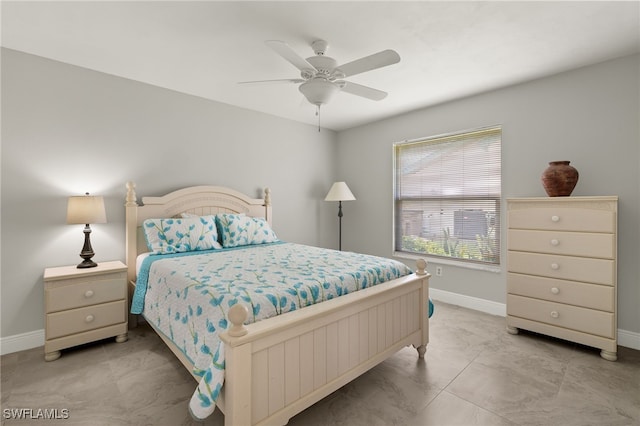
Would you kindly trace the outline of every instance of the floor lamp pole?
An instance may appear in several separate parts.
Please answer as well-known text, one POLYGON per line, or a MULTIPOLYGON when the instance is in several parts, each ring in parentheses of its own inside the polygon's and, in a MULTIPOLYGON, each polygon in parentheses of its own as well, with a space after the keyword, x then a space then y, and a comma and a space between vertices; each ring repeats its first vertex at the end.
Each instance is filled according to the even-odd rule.
POLYGON ((324 200, 326 201, 339 202, 339 209, 338 213, 339 221, 339 250, 342 250, 342 246, 341 242, 342 238, 342 219, 343 215, 342 206, 342 201, 350 201, 356 199, 353 194, 348 187, 345 182, 335 182, 332 186, 324 200))
POLYGON ((339 204, 339 210, 338 214, 339 220, 339 249, 341 252, 341 223, 343 215, 342 208, 342 202, 340 199, 339 204))

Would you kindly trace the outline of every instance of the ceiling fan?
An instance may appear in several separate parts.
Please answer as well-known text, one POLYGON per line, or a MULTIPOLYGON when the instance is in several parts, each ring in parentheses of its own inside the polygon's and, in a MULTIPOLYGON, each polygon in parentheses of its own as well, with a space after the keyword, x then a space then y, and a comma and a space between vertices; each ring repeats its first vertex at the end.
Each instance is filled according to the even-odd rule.
POLYGON ((289 83, 300 84, 299 90, 311 104, 316 105, 319 109, 321 105, 326 104, 336 92, 341 91, 373 100, 379 101, 386 97, 387 93, 370 87, 343 80, 344 78, 397 63, 401 60, 399 54, 392 50, 385 50, 353 61, 339 66, 336 60, 325 55, 329 44, 323 40, 316 40, 310 45, 316 55, 305 59, 298 55, 286 42, 274 40, 264 42, 286 60, 300 70, 301 78, 241 82, 240 84, 265 83, 289 83))

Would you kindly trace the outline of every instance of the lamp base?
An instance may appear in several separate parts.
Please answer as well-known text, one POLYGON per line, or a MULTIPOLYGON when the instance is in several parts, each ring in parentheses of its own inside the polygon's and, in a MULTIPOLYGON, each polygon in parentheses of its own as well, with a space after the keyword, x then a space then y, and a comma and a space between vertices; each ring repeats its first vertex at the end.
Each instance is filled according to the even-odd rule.
POLYGON ((81 263, 77 265, 77 268, 90 268, 98 266, 97 263, 93 262, 91 259, 95 254, 91 246, 90 240, 90 236, 91 230, 89 224, 86 224, 83 231, 84 235, 84 244, 81 252, 80 253, 80 258, 84 259, 81 263))
POLYGON ((89 259, 85 259, 84 261, 77 265, 77 268, 81 269, 82 268, 88 268, 97 267, 98 265, 98 264, 89 259))

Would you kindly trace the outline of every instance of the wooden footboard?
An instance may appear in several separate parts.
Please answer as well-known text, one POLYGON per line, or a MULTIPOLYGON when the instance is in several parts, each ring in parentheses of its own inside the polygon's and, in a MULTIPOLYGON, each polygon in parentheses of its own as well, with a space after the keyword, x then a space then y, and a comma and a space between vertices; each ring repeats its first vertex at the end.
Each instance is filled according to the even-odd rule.
POLYGON ((336 390, 389 357, 404 346, 411 345, 417 347, 420 358, 424 355, 428 341, 428 275, 423 268, 415 274, 326 302, 248 326, 241 325, 246 317, 246 308, 238 306, 229 314, 234 326, 220 336, 225 343, 226 373, 224 389, 225 425, 261 425, 286 424, 290 418, 336 390))

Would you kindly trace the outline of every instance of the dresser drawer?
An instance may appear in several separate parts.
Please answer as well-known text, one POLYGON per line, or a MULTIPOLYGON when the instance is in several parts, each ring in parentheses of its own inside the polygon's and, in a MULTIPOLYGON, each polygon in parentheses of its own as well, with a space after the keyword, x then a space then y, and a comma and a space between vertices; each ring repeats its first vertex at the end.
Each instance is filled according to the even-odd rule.
POLYGON ((510 209, 508 213, 508 228, 571 231, 613 233, 616 231, 616 212, 614 211, 575 207, 572 208, 549 206, 544 203, 537 204, 533 203, 517 208, 510 209))
POLYGON ((507 297, 507 314, 510 315, 574 330, 609 338, 614 338, 615 334, 613 313, 572 306, 514 295, 509 294, 507 297))
POLYGON ((508 293, 578 306, 610 312, 614 312, 615 304, 615 292, 613 286, 609 286, 576 282, 514 273, 507 273, 507 280, 508 293))
POLYGON ((557 231, 527 230, 521 229, 509 229, 508 234, 508 246, 510 250, 578 256, 613 259, 615 256, 615 235, 604 233, 589 233, 557 231))
POLYGON ((63 336, 125 322, 126 320, 126 305, 125 300, 112 302, 59 312, 46 314, 46 322, 47 340, 63 336))
POLYGON ((513 272, 532 275, 561 279, 608 285, 614 285, 616 268, 614 260, 603 259, 585 258, 557 255, 523 252, 508 250, 508 271, 513 272))
POLYGON ((60 311, 124 299, 126 296, 126 280, 122 278, 99 279, 53 288, 47 288, 45 291, 45 304, 47 313, 60 311))

